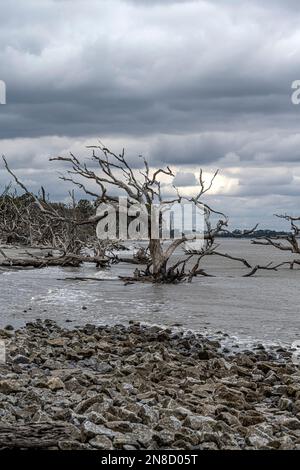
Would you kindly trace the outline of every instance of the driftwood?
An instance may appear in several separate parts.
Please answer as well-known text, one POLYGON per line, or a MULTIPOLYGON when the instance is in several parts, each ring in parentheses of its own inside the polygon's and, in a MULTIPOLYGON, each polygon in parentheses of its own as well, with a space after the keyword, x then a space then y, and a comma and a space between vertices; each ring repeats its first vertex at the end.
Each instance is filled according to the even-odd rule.
MULTIPOLYGON (((147 161, 143 159, 142 169, 134 169, 126 159, 124 148, 120 154, 114 153, 99 141, 99 145, 89 146, 92 152, 90 163, 82 161, 72 154, 64 157, 60 156, 49 159, 65 163, 68 167, 60 178, 82 191, 93 201, 93 205, 81 199, 77 205, 73 191, 71 194, 72 204, 67 208, 60 204, 50 203, 43 188, 41 194, 34 195, 18 178, 9 167, 5 157, 3 157, 5 168, 24 193, 22 201, 8 194, 9 187, 4 192, 0 206, 0 233, 2 224, 4 233, 16 236, 23 236, 24 228, 27 234, 28 245, 46 244, 65 252, 65 258, 25 260, 4 260, 1 266, 28 266, 33 267, 56 266, 78 266, 83 262, 91 262, 102 267, 109 263, 124 262, 140 265, 147 265, 144 273, 136 269, 133 279, 144 282, 165 283, 191 282, 192 278, 198 275, 209 276, 200 266, 200 261, 204 256, 213 254, 216 250, 215 238, 223 232, 228 233, 228 217, 223 213, 211 207, 201 199, 211 190, 218 173, 218 169, 206 182, 201 168, 199 172, 197 193, 192 196, 180 194, 179 188, 174 185, 175 175, 170 167, 151 169, 147 161), (101 211, 94 213, 103 203, 114 209, 115 215, 126 215, 127 223, 130 218, 129 210, 138 206, 143 217, 142 222, 149 244, 147 248, 140 248, 133 258, 129 257, 120 258, 111 251, 111 256, 106 255, 107 249, 103 240, 96 240, 96 233, 89 228, 106 218, 101 211), (164 245, 163 232, 163 214, 168 212, 174 204, 190 204, 194 211, 198 210, 203 215, 204 221, 203 247, 200 253, 185 253, 185 259, 171 265, 175 251, 198 237, 194 226, 195 235, 189 236, 182 227, 180 238, 172 238, 171 233, 171 218, 168 223, 170 230, 169 243, 164 245), (90 239, 95 258, 80 256, 90 239), (172 196, 165 196, 162 190, 168 178, 172 189, 172 196), (119 204, 116 189, 127 199, 125 207, 119 204), (195 263, 187 273, 187 261, 196 256, 195 263)), ((245 260, 216 252, 215 254, 242 262, 250 269, 250 264, 245 260)), ((114 238, 122 238, 123 232, 116 223, 117 230, 114 238)), ((252 233, 255 228, 248 231, 243 231, 243 235, 252 233)))
MULTIPOLYGON (((119 154, 112 152, 99 141, 99 145, 87 147, 93 149, 91 158, 93 165, 88 165, 72 154, 66 157, 60 156, 50 159, 66 163, 68 167, 65 174, 61 176, 62 180, 72 183, 94 199, 98 206, 102 201, 115 209, 116 213, 121 210, 127 213, 129 209, 137 204, 144 206, 144 213, 146 229, 149 239, 149 245, 146 251, 142 249, 134 256, 136 262, 131 259, 119 260, 137 264, 147 264, 146 273, 140 276, 134 275, 135 280, 147 281, 162 283, 179 282, 191 277, 190 273, 183 273, 187 260, 182 262, 179 270, 177 263, 173 266, 169 266, 171 258, 177 248, 181 247, 190 239, 183 235, 178 239, 171 239, 167 247, 163 247, 163 240, 153 234, 156 230, 159 234, 162 228, 162 213, 171 208, 173 204, 187 203, 204 213, 206 231, 205 238, 205 250, 212 249, 215 236, 228 225, 228 217, 222 213, 213 209, 200 199, 210 190, 219 171, 216 171, 209 181, 205 182, 203 172, 200 168, 197 194, 192 197, 181 195, 178 188, 173 184, 173 194, 168 198, 163 196, 161 189, 166 178, 174 179, 175 175, 170 167, 151 170, 147 161, 143 159, 144 164, 141 170, 135 171, 126 159, 124 150, 119 154), (127 198, 127 204, 126 209, 120 209, 119 202, 112 190, 117 187, 127 198), (153 221, 153 205, 160 205, 160 213, 156 222, 153 221), (212 226, 211 214, 220 219, 212 226), (91 182, 95 183, 95 189, 91 190, 86 184, 91 182)), ((105 216, 98 214, 81 223, 96 223, 105 216)), ((193 276, 197 275, 199 263, 195 261, 197 269, 193 268, 193 276)))
MULTIPOLYGON (((290 215, 287 214, 283 215, 277 215, 275 216, 286 221, 290 223, 290 231, 289 233, 266 237, 261 237, 251 241, 255 245, 269 246, 284 252, 288 252, 292 254, 300 255, 300 227, 299 225, 300 221, 300 217, 294 217, 290 215)), ((294 260, 281 263, 281 266, 289 265, 290 269, 294 269, 294 265, 300 265, 300 258, 295 258, 294 260)))
POLYGON ((249 262, 246 259, 238 257, 233 256, 226 253, 216 252, 218 251, 212 251, 212 252, 208 254, 213 255, 214 255, 226 258, 231 260, 236 261, 243 263, 246 267, 251 268, 251 266, 249 262))
POLYGON ((51 447, 57 447, 59 442, 65 440, 71 440, 75 429, 71 424, 59 423, 52 424, 50 423, 31 423, 24 425, 17 424, 15 425, 8 425, 0 424, 0 449, 45 449, 51 447))
POLYGON ((36 257, 29 253, 27 258, 12 258, 8 256, 0 249, 0 253, 2 254, 3 258, 0 262, 0 266, 9 268, 18 267, 23 268, 27 267, 36 268, 40 268, 57 266, 64 267, 79 267, 83 262, 87 262, 94 263, 99 267, 104 267, 108 264, 110 260, 108 258, 104 258, 71 254, 65 254, 61 256, 55 257, 51 256, 47 257, 36 257))
POLYGON ((99 281, 97 282, 110 281, 114 279, 106 278, 100 278, 90 277, 77 276, 73 277, 69 277, 61 278, 57 278, 57 280, 62 281, 99 281))

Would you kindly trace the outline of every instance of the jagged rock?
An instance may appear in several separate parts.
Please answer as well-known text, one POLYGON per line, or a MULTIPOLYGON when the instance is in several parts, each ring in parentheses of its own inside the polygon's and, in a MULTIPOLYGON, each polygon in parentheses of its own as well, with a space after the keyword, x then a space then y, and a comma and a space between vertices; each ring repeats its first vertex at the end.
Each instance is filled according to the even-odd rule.
POLYGON ((123 435, 115 436, 113 440, 113 446, 117 449, 125 449, 125 446, 134 446, 135 449, 140 447, 140 446, 136 437, 132 434, 125 434, 127 435, 123 435))
POLYGON ((282 426, 291 430, 299 430, 300 428, 300 420, 296 418, 292 418, 283 416, 281 416, 277 418, 277 423, 281 426, 282 426))
POLYGON ((83 424, 82 426, 82 430, 85 437, 90 438, 99 435, 105 436, 111 438, 112 438, 118 435, 119 434, 110 429, 104 426, 95 424, 90 421, 86 420, 83 424))
POLYGON ((180 419, 185 418, 187 416, 192 414, 192 412, 188 409, 184 407, 176 407, 173 411, 174 416, 178 417, 180 419))
POLYGON ((13 359, 13 362, 16 364, 28 364, 30 362, 29 358, 21 354, 16 355, 13 359))
POLYGON ((154 434, 153 438, 160 446, 165 447, 169 446, 170 445, 174 442, 174 432, 171 431, 167 429, 166 429, 154 434))
POLYGON ((142 404, 139 414, 139 415, 142 419, 143 423, 148 424, 150 424, 157 423, 157 422, 159 418, 159 414, 158 410, 153 407, 151 407, 146 404, 142 404))
POLYGON ((77 413, 83 413, 89 409, 95 404, 103 403, 103 396, 101 395, 96 395, 96 396, 88 398, 83 400, 76 406, 74 411, 77 413))
POLYGON ((240 413, 239 418, 241 424, 246 427, 258 424, 264 422, 265 420, 264 416, 260 413, 256 411, 246 411, 248 412, 244 412, 240 413))
POLYGON ((293 401, 285 397, 281 397, 278 403, 279 408, 282 410, 291 410, 293 406, 293 401))
POLYGON ((7 379, 9 380, 0 380, 0 392, 4 394, 16 393, 20 391, 22 388, 22 387, 21 383, 17 380, 13 380, 7 379))
POLYGON ((13 326, 9 324, 10 325, 6 325, 4 329, 8 331, 13 331, 14 329, 14 327, 13 326))
POLYGON ((96 435, 93 439, 89 441, 89 444, 93 447, 99 450, 112 450, 113 448, 112 442, 107 436, 103 435, 96 435))
POLYGON ((211 430, 215 428, 217 424, 217 421, 210 417, 198 415, 189 415, 184 421, 183 425, 189 427, 194 430, 198 430, 204 432, 211 432, 211 430))
POLYGON ((217 415, 217 419, 223 421, 230 426, 240 426, 240 422, 238 418, 230 413, 228 412, 222 412, 217 415))
POLYGON ((175 331, 134 323, 129 326, 97 327, 90 325, 72 330, 64 330, 51 321, 36 321, 13 333, 13 342, 7 335, 10 331, 0 330, 0 336, 6 340, 7 363, 0 365, 0 441, 15 445, 35 446, 54 449, 180 449, 298 449, 300 445, 300 378, 298 369, 291 361, 291 355, 284 350, 277 354, 267 348, 241 353, 239 348, 224 357, 218 343, 191 332, 175 331), (204 351, 208 356, 200 360, 199 354, 204 351))
POLYGON ((133 430, 134 426, 133 424, 127 421, 111 421, 105 424, 110 429, 115 430, 113 431, 118 431, 123 433, 130 432, 133 430))
POLYGON ((171 431, 178 431, 182 426, 182 425, 181 421, 174 416, 170 415, 172 416, 166 417, 164 418, 159 421, 156 427, 156 429, 165 429, 171 431))
POLYGON ((90 411, 90 412, 86 414, 86 418, 90 421, 95 424, 105 424, 106 422, 106 421, 105 417, 101 414, 94 411, 90 411))
POLYGON ((54 391, 62 389, 65 387, 64 384, 60 378, 57 377, 53 377, 49 379, 47 383, 47 387, 51 390, 54 391))
POLYGON ((90 448, 88 445, 78 442, 79 441, 63 440, 65 441, 60 441, 58 442, 58 446, 60 450, 86 450, 90 448))

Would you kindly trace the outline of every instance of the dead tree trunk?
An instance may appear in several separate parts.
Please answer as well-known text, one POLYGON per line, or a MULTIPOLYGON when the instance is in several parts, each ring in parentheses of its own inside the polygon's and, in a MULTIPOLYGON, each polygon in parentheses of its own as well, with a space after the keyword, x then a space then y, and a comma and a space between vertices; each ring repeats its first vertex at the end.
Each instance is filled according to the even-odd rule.
POLYGON ((64 423, 32 423, 24 425, 8 425, 0 424, 0 449, 46 449, 52 447, 59 447, 59 442, 66 440, 75 440, 72 436, 75 432, 78 438, 79 433, 73 425, 64 423))
POLYGON ((152 269, 152 273, 154 277, 156 277, 160 275, 164 275, 166 271, 166 262, 161 244, 160 240, 156 239, 152 239, 149 243, 149 250, 151 259, 152 269))

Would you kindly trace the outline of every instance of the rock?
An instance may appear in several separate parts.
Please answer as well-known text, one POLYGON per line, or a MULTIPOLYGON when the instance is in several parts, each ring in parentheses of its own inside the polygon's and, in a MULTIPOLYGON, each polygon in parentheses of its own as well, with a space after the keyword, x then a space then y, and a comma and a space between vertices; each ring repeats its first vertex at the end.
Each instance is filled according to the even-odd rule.
POLYGON ((247 431, 245 438, 247 444, 258 449, 262 449, 268 447, 274 439, 272 426, 271 426, 264 423, 253 426, 250 426, 247 431))
POLYGON ((198 430, 204 432, 209 432, 216 427, 217 423, 217 421, 210 417, 203 416, 199 415, 189 415, 184 421, 183 425, 189 427, 194 430, 198 430))
POLYGON ((47 386, 50 390, 54 391, 59 390, 64 388, 65 386, 61 379, 57 377, 51 377, 47 382, 47 386))
POLYGON ((89 444, 93 447, 100 450, 112 450, 113 448, 112 442, 107 436, 103 435, 96 435, 93 439, 89 441, 89 444))
POLYGON ((246 427, 255 425, 261 423, 265 421, 265 417, 259 412, 252 410, 254 411, 249 411, 240 413, 239 418, 240 421, 242 425, 246 427))
POLYGON ((38 410, 31 419, 31 422, 39 423, 42 422, 51 422, 52 420, 48 414, 40 410, 38 410))
POLYGON ((291 437, 287 436, 283 436, 279 441, 280 441, 280 449, 285 450, 293 450, 295 449, 295 445, 294 445, 292 440, 291 437))
POLYGON ((153 407, 148 406, 147 404, 143 404, 139 413, 139 415, 141 418, 144 424, 148 424, 157 423, 157 422, 159 418, 159 414, 158 410, 153 407))
POLYGON ((210 351, 206 350, 201 350, 203 351, 199 351, 198 356, 199 359, 202 360, 208 360, 211 356, 211 355, 210 351))
POLYGON ((142 424, 135 424, 135 425, 132 432, 132 436, 134 436, 136 440, 140 443, 145 447, 148 447, 152 440, 154 434, 153 430, 142 424))
POLYGON ((15 328, 11 325, 9 324, 5 326, 4 329, 8 331, 13 331, 14 329, 15 328))
POLYGON ((102 404, 103 402, 103 396, 101 395, 96 395, 96 396, 88 398, 83 400, 76 406, 74 411, 77 413, 83 413, 93 406, 95 404, 102 404))
POLYGON ((72 392, 73 391, 79 391, 83 389, 83 388, 80 384, 76 378, 77 377, 74 377, 69 380, 65 382, 65 387, 68 391, 72 392))
MULTIPOLYGON (((142 422, 142 418, 140 417, 135 413, 127 409, 120 408, 118 411, 118 416, 122 419, 126 421, 129 421, 133 423, 140 423, 142 422)), ((157 411, 157 413, 159 417, 159 413, 157 411)))
POLYGON ((230 426, 234 427, 239 426, 241 424, 238 418, 230 413, 228 412, 222 412, 217 415, 217 419, 223 421, 230 426))
POLYGON ((105 362, 101 362, 96 365, 97 371, 98 372, 104 374, 111 372, 113 369, 113 367, 109 364, 105 362))
POLYGON ((0 380, 0 392, 4 394, 16 393, 20 391, 22 388, 22 387, 18 380, 13 380, 7 379, 9 380, 0 380))
POLYGON ((19 354, 17 355, 13 358, 13 362, 16 364, 28 364, 30 362, 29 358, 23 355, 19 354))
POLYGON ((275 384, 278 380, 278 378, 274 371, 270 371, 266 376, 264 379, 265 383, 271 384, 275 384))
POLYGON ((136 388, 135 387, 134 388, 132 384, 128 383, 123 383, 121 387, 123 391, 129 394, 136 394, 137 392, 136 388))
POLYGON ((113 431, 118 431, 123 433, 130 432, 133 430, 134 426, 131 422, 125 421, 111 421, 105 424, 110 429, 115 430, 113 431))
POLYGON ((65 345, 66 343, 66 338, 65 338, 59 337, 61 338, 56 338, 47 340, 47 344, 54 347, 61 347, 65 345))
POLYGON ((29 426, 51 430, 55 426, 63 432, 55 449, 94 449, 101 450, 174 449, 192 451, 198 449, 296 449, 300 447, 300 376, 287 351, 283 350, 279 356, 272 350, 245 351, 230 349, 230 355, 224 355, 219 344, 203 335, 132 323, 129 327, 122 325, 96 327, 88 325, 70 330, 58 327, 53 321, 36 321, 15 332, 0 329, 0 337, 6 341, 7 362, 0 365, 0 422, 13 429, 12 436, 16 435, 15 427, 29 426))
POLYGON ((248 436, 246 440, 247 444, 257 449, 264 449, 269 446, 268 445, 270 441, 269 439, 261 436, 259 435, 253 434, 249 436, 248 436))
POLYGON ((293 409, 295 413, 299 413, 300 411, 300 400, 298 400, 294 402, 293 405, 293 409))
POLYGON ((125 446, 133 446, 134 448, 135 449, 140 447, 140 445, 139 445, 136 437, 132 434, 127 434, 125 435, 121 435, 114 437, 113 442, 113 444, 114 448, 118 449, 122 449, 122 448, 126 451, 125 446))
POLYGON ((98 435, 105 436, 109 438, 113 438, 119 434, 110 429, 104 426, 95 424, 90 421, 86 420, 82 425, 82 429, 84 436, 88 438, 88 439, 98 435))
POLYGON ((86 445, 77 441, 67 440, 62 440, 64 441, 59 441, 58 446, 60 450, 85 450, 89 448, 90 447, 86 445))
POLYGON ((153 438, 159 445, 163 447, 171 445, 174 441, 174 432, 166 429, 154 434, 153 438))
POLYGON ((218 450, 218 445, 214 442, 205 442, 203 443, 198 447, 202 450, 209 450, 207 451, 214 450, 218 450))
POLYGON ((292 384, 294 385, 289 385, 287 388, 287 393, 288 395, 293 397, 300 398, 300 385, 298 384, 292 384))
POLYGON ((129 451, 136 450, 136 447, 132 445, 123 445, 123 450, 129 451))
POLYGON ((243 409, 245 406, 245 401, 243 393, 240 391, 235 389, 231 389, 224 385, 222 385, 216 390, 215 397, 218 401, 218 402, 227 404, 232 406, 237 409, 243 409))
POLYGON ((86 414, 86 418, 90 421, 95 424, 105 424, 106 420, 103 415, 94 411, 90 411, 90 412, 86 414))
POLYGON ((280 426, 287 428, 291 430, 299 430, 300 428, 300 420, 296 418, 292 418, 283 416, 281 416, 277 418, 277 421, 280 426))
POLYGON ((161 430, 165 429, 171 431, 178 431, 182 426, 182 424, 180 420, 174 416, 171 415, 171 416, 163 418, 164 419, 159 420, 158 425, 157 423, 156 429, 161 429, 161 430))
POLYGON ((193 414, 192 413, 190 410, 184 407, 178 407, 173 410, 174 416, 179 417, 177 418, 182 419, 189 415, 193 414))
POLYGON ((293 406, 293 402, 289 399, 285 397, 281 397, 278 403, 279 408, 282 410, 287 410, 291 411, 291 410, 293 406))

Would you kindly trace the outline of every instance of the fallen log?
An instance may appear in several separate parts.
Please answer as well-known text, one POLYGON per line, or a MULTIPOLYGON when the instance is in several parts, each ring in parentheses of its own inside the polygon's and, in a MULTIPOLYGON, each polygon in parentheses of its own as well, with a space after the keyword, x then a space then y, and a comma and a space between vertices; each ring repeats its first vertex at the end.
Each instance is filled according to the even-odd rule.
POLYGON ((79 432, 73 425, 64 423, 31 423, 24 425, 17 424, 15 425, 10 425, 0 424, 0 449, 45 449, 51 447, 58 447, 58 442, 65 440, 74 440, 74 434, 79 438, 79 432))
POLYGON ((100 282, 105 281, 117 280, 118 279, 105 278, 87 277, 78 276, 74 277, 69 277, 61 278, 57 278, 58 281, 96 281, 100 282))
POLYGON ((36 268, 40 268, 57 266, 64 267, 79 267, 83 262, 90 263, 95 263, 97 267, 105 267, 111 261, 106 258, 84 256, 72 254, 67 254, 63 256, 53 257, 42 257, 30 256, 26 258, 13 258, 9 257, 2 252, 4 259, 0 260, 0 267, 12 268, 17 267, 23 268, 27 267, 36 268))

